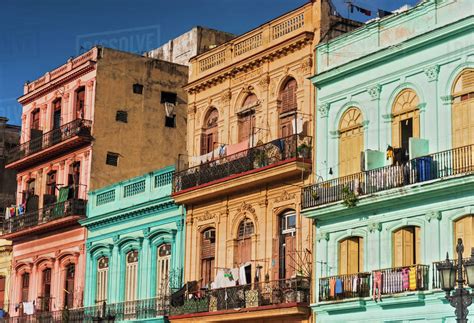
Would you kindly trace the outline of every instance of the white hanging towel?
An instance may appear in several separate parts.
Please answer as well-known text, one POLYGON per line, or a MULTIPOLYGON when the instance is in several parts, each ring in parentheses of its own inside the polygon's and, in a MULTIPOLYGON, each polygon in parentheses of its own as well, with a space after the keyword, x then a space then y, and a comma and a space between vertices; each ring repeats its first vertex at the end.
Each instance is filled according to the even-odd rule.
POLYGON ((29 315, 33 315, 34 313, 34 307, 33 302, 23 302, 23 310, 24 314, 29 315))
POLYGON ((301 134, 303 131, 303 118, 302 116, 298 116, 292 120, 293 132, 293 134, 301 134))

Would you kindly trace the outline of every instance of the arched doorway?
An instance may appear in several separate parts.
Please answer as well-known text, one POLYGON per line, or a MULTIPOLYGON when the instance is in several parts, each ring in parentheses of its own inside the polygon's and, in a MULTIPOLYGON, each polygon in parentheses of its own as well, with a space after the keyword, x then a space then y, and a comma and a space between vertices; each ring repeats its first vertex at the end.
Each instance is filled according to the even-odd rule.
POLYGON ((363 121, 362 114, 358 108, 352 107, 345 112, 341 118, 339 126, 339 132, 340 136, 339 141, 339 176, 343 176, 361 172, 361 153, 364 148, 364 137, 362 121, 363 121))

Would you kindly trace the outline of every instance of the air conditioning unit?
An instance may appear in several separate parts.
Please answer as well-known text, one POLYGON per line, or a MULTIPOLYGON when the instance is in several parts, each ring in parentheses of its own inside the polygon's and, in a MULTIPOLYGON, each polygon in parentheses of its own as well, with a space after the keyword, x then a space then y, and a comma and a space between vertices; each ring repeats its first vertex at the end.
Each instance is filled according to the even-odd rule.
POLYGON ((175 114, 175 103, 165 102, 165 108, 166 116, 170 118, 172 118, 175 114))
POLYGON ((204 239, 211 240, 215 240, 215 230, 209 230, 204 233, 204 239))

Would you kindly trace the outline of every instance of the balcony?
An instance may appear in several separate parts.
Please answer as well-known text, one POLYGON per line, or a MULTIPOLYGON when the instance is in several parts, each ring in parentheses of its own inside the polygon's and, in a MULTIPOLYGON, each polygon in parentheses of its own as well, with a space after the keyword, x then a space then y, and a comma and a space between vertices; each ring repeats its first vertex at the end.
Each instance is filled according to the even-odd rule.
POLYGON ((469 173, 474 171, 474 153, 473 145, 469 145, 413 159, 401 165, 388 166, 333 179, 319 183, 306 187, 302 190, 302 208, 304 209, 323 206, 332 203, 342 201, 348 192, 352 192, 359 197, 369 195, 388 190, 408 186, 413 184, 426 182, 469 173))
POLYGON ((286 178, 297 176, 311 167, 311 137, 300 135, 293 135, 288 137, 281 138, 237 153, 219 158, 203 164, 180 171, 174 174, 173 183, 173 196, 178 203, 185 203, 239 191, 248 188, 261 185, 276 180, 282 181, 286 178))
POLYGON ((12 169, 23 169, 34 164, 42 161, 49 160, 58 155, 63 154, 69 150, 76 148, 88 143, 92 141, 91 130, 92 122, 88 120, 78 119, 64 125, 57 129, 48 132, 39 137, 26 142, 10 150, 7 154, 6 167, 12 169))
MULTIPOLYGON (((182 294, 180 299, 173 295, 169 313, 172 320, 177 320, 184 319, 195 316, 229 314, 247 313, 258 310, 256 315, 247 317, 250 318, 265 317, 261 310, 268 310, 286 308, 294 308, 294 311, 287 311, 285 315, 305 315, 306 312, 298 311, 297 307, 307 307, 310 302, 310 294, 311 286, 309 278, 298 277, 289 279, 257 283, 224 288, 214 289, 203 292, 198 296, 190 297, 182 294)), ((272 313, 267 313, 273 316, 278 314, 272 313)))
POLYGON ((69 200, 49 205, 41 209, 25 212, 25 214, 12 217, 4 221, 3 232, 1 238, 8 239, 14 239, 22 236, 49 230, 54 228, 77 223, 78 219, 85 217, 86 213, 86 201, 79 199, 71 199, 69 200))
POLYGON ((256 58, 261 59, 275 55, 268 49, 275 49, 280 50, 287 46, 294 46, 295 43, 312 40, 314 30, 312 18, 312 5, 306 5, 275 19, 228 42, 192 59, 192 69, 190 83, 210 75, 224 68, 232 66, 239 63, 248 64, 248 61, 256 58))
POLYGON ((370 292, 371 274, 366 272, 364 273, 359 273, 319 278, 319 302, 328 301, 333 301, 356 298, 370 297, 370 292), (336 282, 340 281, 341 289, 336 291, 336 282))
POLYGON ((372 297, 376 299, 386 296, 392 296, 401 293, 419 291, 425 291, 430 288, 429 279, 429 265, 416 265, 375 270, 370 273, 367 272, 326 277, 319 280, 319 302, 330 302, 372 297), (380 285, 380 295, 378 291, 380 285))

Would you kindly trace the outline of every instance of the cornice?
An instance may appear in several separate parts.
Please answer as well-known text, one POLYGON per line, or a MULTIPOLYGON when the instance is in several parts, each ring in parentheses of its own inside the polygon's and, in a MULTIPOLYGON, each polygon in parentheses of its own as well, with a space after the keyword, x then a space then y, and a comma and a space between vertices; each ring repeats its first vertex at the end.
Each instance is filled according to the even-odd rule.
POLYGON ((90 61, 87 65, 81 68, 66 76, 59 80, 50 82, 46 84, 40 89, 31 93, 29 93, 18 98, 18 102, 23 105, 25 105, 38 98, 57 89, 66 83, 68 83, 77 78, 95 69, 96 63, 95 61, 90 61))
POLYGON ((395 46, 383 48, 375 52, 340 65, 336 66, 310 78, 313 84, 319 87, 323 85, 345 77, 349 74, 356 73, 367 68, 369 66, 374 66, 390 60, 399 56, 401 52, 413 51, 430 44, 469 30, 474 23, 474 17, 471 16, 450 24, 442 26, 438 28, 399 43, 395 46))
POLYGON ((222 83, 225 80, 234 76, 240 72, 244 72, 257 67, 261 66, 264 62, 271 61, 282 56, 285 56, 292 51, 300 49, 308 45, 312 42, 314 35, 312 32, 305 31, 292 38, 267 48, 259 53, 243 60, 230 64, 215 72, 187 84, 184 88, 189 94, 197 93, 216 84, 222 83))
POLYGON ((102 216, 89 218, 81 221, 81 225, 85 226, 89 229, 96 229, 101 227, 119 223, 129 221, 135 218, 140 217, 144 217, 152 215, 159 211, 175 209, 180 207, 171 200, 161 203, 157 203, 140 208, 127 211, 121 210, 118 212, 109 213, 102 216))

